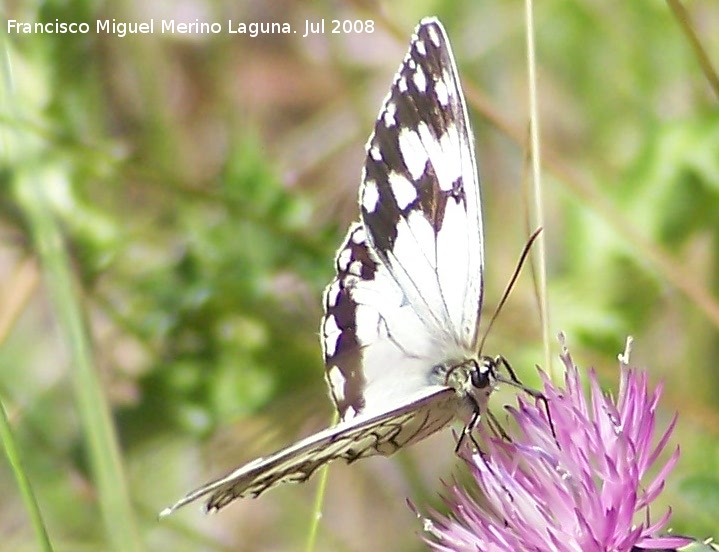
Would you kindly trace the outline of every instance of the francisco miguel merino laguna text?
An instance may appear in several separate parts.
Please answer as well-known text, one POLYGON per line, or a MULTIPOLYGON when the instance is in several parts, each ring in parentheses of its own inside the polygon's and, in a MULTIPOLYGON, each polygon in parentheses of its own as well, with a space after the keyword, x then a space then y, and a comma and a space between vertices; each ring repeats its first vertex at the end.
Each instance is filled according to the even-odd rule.
MULTIPOLYGON (((53 22, 36 22, 32 23, 9 19, 7 23, 7 34, 86 34, 91 32, 92 27, 90 23, 84 22, 65 22, 57 19, 53 22)), ((95 21, 95 33, 113 34, 121 38, 129 34, 153 34, 156 28, 154 19, 144 22, 124 22, 106 19, 95 21)), ((204 22, 197 19, 193 22, 179 22, 163 19, 157 27, 158 31, 163 34, 220 34, 224 27, 218 22, 204 22)), ((227 34, 248 34, 252 37, 262 34, 269 34, 292 33, 290 23, 281 23, 257 22, 247 23, 228 20, 226 28, 227 34)))

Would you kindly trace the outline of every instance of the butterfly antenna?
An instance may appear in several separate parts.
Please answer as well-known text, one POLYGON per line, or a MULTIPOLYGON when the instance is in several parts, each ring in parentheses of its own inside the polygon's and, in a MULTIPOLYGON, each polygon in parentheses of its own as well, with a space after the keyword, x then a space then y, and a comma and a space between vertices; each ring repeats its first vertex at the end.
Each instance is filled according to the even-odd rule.
POLYGON ((492 327, 508 298, 519 276, 533 244, 543 229, 540 227, 533 232, 526 243, 516 266, 513 274, 504 291, 500 301, 492 316, 479 345, 478 351, 482 351, 487 337, 492 327))

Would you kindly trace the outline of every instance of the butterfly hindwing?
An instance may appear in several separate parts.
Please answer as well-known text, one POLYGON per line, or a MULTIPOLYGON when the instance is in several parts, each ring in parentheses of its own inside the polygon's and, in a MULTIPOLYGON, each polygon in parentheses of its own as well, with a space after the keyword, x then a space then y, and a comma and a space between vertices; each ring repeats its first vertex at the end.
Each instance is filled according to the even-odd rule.
POLYGON ((360 416, 317 433, 271 455, 257 459, 191 492, 161 513, 161 518, 191 502, 209 495, 205 507, 206 511, 219 510, 237 498, 245 496, 257 496, 283 482, 301 482, 309 478, 315 470, 333 460, 342 459, 349 463, 364 457, 377 454, 388 455, 409 444, 420 440, 446 426, 455 416, 458 406, 458 396, 453 389, 437 387, 428 389, 414 398, 411 404, 373 416, 360 416))
POLYGON ((321 337, 330 393, 343 421, 361 413, 377 413, 407 402, 408 397, 435 383, 431 371, 434 362, 442 362, 442 348, 408 303, 402 291, 384 266, 376 258, 367 241, 366 233, 361 223, 352 224, 336 257, 337 278, 326 288, 324 296, 325 315, 322 322, 321 337))

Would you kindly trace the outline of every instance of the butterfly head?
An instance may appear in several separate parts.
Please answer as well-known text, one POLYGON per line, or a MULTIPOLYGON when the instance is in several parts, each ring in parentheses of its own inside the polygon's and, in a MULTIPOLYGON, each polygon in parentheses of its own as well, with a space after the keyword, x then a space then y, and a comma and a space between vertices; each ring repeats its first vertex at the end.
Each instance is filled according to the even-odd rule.
POLYGON ((494 358, 487 356, 481 356, 478 361, 473 360, 473 363, 469 371, 470 380, 472 387, 476 390, 487 390, 489 393, 494 386, 497 379, 497 363, 494 358))
POLYGON ((452 387, 459 393, 465 396, 472 396, 476 403, 484 405, 495 386, 498 380, 497 373, 498 364, 495 358, 487 356, 467 358, 458 362, 454 362, 447 365, 435 367, 443 373, 445 385, 452 387))

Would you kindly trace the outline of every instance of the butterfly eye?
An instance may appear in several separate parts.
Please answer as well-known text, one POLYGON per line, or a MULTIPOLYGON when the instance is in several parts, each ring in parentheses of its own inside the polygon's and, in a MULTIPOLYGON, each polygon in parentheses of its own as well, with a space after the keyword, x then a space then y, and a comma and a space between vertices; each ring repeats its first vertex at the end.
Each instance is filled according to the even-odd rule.
POLYGON ((473 386, 480 389, 488 387, 490 384, 490 371, 482 364, 480 365, 475 365, 474 369, 471 370, 471 382, 473 386))

